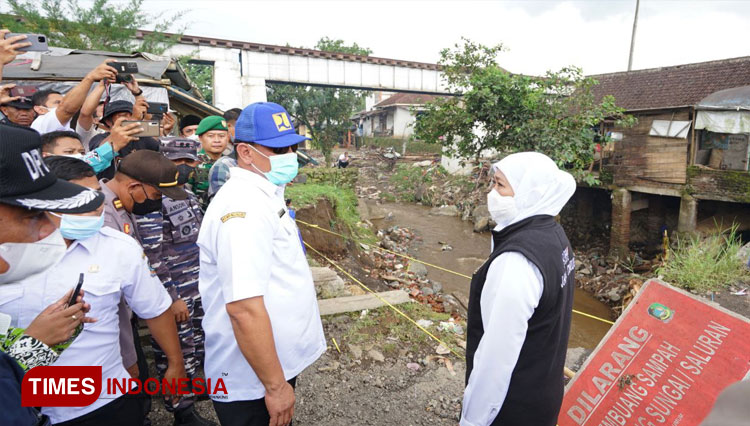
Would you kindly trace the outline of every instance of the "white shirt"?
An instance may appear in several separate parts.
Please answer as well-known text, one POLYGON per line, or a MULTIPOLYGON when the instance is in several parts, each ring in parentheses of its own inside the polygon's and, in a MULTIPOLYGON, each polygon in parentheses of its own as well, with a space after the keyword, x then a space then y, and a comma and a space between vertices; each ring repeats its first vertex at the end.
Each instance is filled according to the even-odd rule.
POLYGON ((65 123, 61 123, 57 117, 56 112, 56 108, 51 108, 45 115, 40 115, 32 122, 31 127, 42 135, 48 133, 55 131, 71 131, 70 120, 65 123))
POLYGON ((495 420, 506 397, 512 375, 525 339, 529 320, 537 307, 543 291, 543 278, 538 268, 524 256, 517 252, 506 252, 497 257, 490 265, 482 292, 480 302, 484 332, 474 356, 474 364, 464 395, 460 426, 482 426, 489 425, 495 420))
POLYGON ((22 282, 3 286, 0 310, 11 315, 14 326, 24 328, 45 308, 58 300, 76 285, 81 272, 85 273, 83 287, 86 302, 91 305, 91 311, 87 315, 97 319, 96 323, 85 324, 84 329, 71 345, 60 356, 53 366, 72 366, 79 365, 102 366, 102 395, 92 404, 85 407, 44 407, 41 412, 49 416, 53 424, 73 419, 93 411, 113 401, 120 394, 107 394, 106 384, 109 377, 120 380, 130 378, 122 363, 120 354, 118 304, 122 294, 133 310, 141 317, 147 319, 159 316, 171 306, 171 299, 157 277, 151 272, 141 248, 133 238, 105 226, 99 233, 85 240, 75 241, 69 246, 63 259, 55 266, 44 272, 28 278, 22 282))
POLYGON ((89 143, 92 138, 98 134, 105 132, 97 128, 95 124, 92 123, 91 128, 88 130, 85 129, 77 122, 75 131, 81 136, 81 140, 86 152, 89 152, 89 143))
POLYGON ((265 396, 265 389, 238 346, 225 304, 244 299, 262 296, 272 327, 276 352, 287 380, 297 376, 327 349, 311 273, 299 239, 298 228, 286 209, 284 199, 284 187, 278 187, 259 175, 241 168, 230 168, 230 178, 210 203, 203 220, 198 240, 200 251, 200 267, 199 286, 205 314, 202 324, 205 332, 205 377, 214 380, 223 379, 228 393, 211 396, 217 401, 225 402, 260 399, 265 396))

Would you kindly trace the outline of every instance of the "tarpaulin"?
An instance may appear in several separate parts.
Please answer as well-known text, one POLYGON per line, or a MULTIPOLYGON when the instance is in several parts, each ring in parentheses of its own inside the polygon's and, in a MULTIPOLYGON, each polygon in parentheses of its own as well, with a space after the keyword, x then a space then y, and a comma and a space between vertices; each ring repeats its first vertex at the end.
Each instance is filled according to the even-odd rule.
POLYGON ((712 132, 719 133, 739 134, 744 133, 750 133, 750 111, 697 111, 696 122, 696 129, 704 129, 712 132))

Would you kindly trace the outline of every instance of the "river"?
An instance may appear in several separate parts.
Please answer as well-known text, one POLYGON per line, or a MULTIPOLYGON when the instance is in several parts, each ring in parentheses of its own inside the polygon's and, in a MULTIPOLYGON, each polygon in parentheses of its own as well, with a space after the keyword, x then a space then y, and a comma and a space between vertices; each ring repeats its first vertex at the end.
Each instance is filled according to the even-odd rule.
MULTIPOLYGON (((471 222, 463 221, 459 217, 435 216, 428 215, 431 208, 414 204, 384 203, 379 206, 394 215, 389 219, 373 220, 374 224, 381 229, 396 226, 407 227, 423 240, 416 244, 410 254, 419 259, 470 276, 487 258, 490 248, 490 236, 488 232, 479 234, 474 232, 471 222), (442 251, 442 242, 447 243, 453 250, 442 251)), ((569 342, 569 348, 580 347, 593 349, 609 330, 609 325, 574 313, 569 342)), ((441 283, 445 293, 461 293, 468 296, 469 288, 469 280, 428 266, 428 278, 441 283)), ((606 319, 610 318, 610 308, 582 290, 575 288, 574 309, 606 319)))

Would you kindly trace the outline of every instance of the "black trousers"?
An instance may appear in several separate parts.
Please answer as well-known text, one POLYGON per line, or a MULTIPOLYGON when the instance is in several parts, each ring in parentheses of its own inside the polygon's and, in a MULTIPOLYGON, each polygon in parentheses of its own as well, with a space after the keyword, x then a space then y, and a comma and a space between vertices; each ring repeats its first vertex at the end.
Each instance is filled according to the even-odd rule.
MULTIPOLYGON (((247 401, 221 402, 213 401, 214 408, 221 426, 268 426, 270 420, 270 416, 265 405, 265 398, 247 401)), ((296 385, 296 377, 289 380, 288 382, 294 389, 296 385)))
POLYGON ((87 414, 65 422, 55 424, 55 426, 100 426, 104 425, 111 426, 139 426, 143 425, 144 419, 144 406, 146 399, 139 395, 124 395, 105 405, 87 414))
MULTIPOLYGON (((131 324, 133 331, 134 341, 137 357, 137 363, 139 370, 139 376, 138 378, 142 384, 149 378, 149 367, 147 359, 143 350, 139 333, 139 318, 133 313, 131 324)), ((152 407, 152 402, 151 397, 142 390, 139 396, 143 399, 142 409, 144 421, 139 426, 142 424, 150 425, 150 421, 147 420, 152 407)))

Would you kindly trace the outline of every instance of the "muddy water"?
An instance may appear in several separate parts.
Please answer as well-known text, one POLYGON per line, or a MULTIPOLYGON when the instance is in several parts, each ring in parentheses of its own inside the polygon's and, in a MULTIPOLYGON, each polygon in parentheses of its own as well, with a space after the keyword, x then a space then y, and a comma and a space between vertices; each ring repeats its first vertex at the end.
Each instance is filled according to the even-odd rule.
MULTIPOLYGON (((430 208, 413 204, 386 203, 380 206, 387 212, 392 212, 393 216, 390 220, 373 220, 374 224, 381 229, 396 226, 407 227, 416 233, 422 241, 417 243, 411 254, 418 259, 470 276, 486 259, 490 250, 490 233, 477 234, 473 232, 472 223, 456 217, 436 216, 429 215, 430 208), (442 241, 454 248, 449 251, 442 251, 442 241)), ((607 324, 575 314, 573 318, 569 347, 582 347, 593 349, 610 328, 607 324)), ((457 292, 468 296, 469 288, 469 280, 459 276, 433 268, 428 267, 428 278, 441 283, 445 293, 457 292)), ((609 308, 582 290, 575 288, 574 309, 608 319, 610 314, 609 308)))

